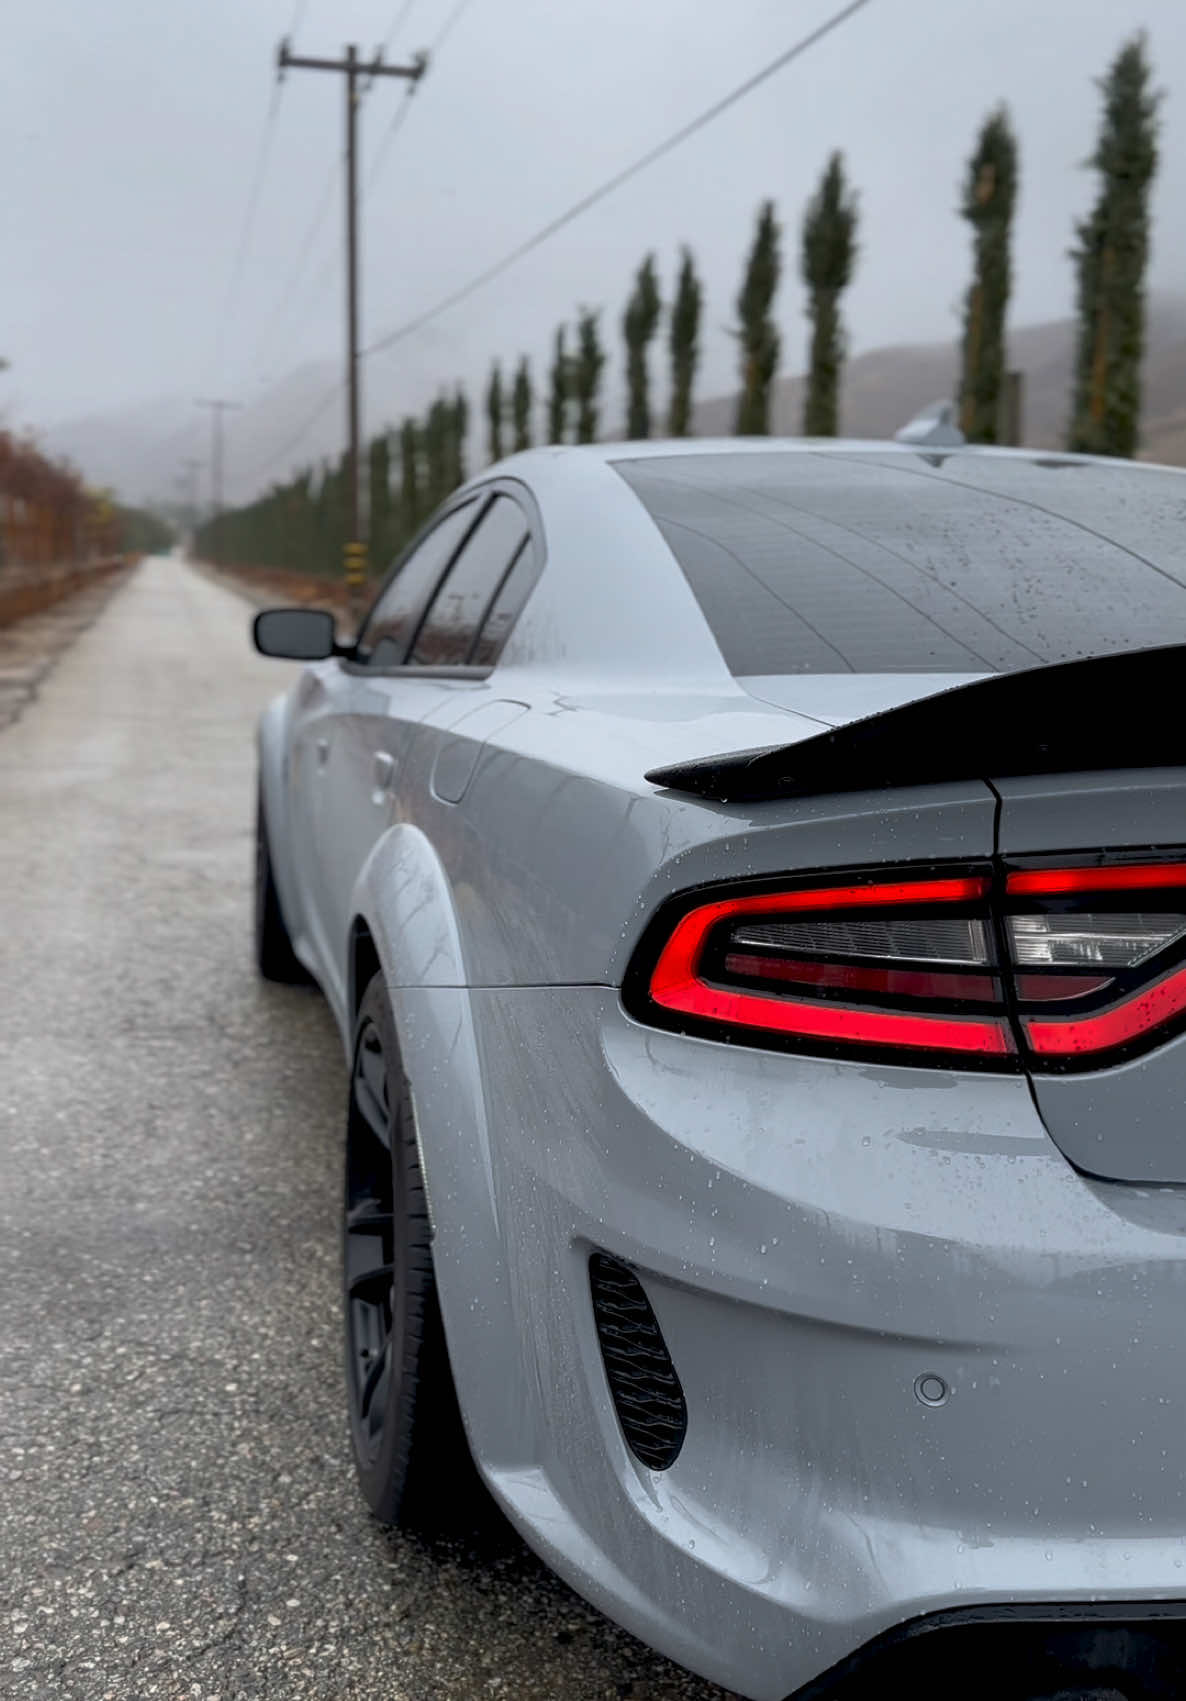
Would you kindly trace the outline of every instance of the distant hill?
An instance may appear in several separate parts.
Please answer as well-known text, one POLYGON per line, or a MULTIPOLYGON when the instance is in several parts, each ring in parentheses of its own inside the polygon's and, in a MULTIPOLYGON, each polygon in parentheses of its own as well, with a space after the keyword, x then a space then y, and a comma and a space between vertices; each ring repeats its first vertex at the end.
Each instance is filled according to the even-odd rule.
MULTIPOLYGON (((46 429, 38 434, 48 452, 70 458, 93 483, 114 487, 124 500, 137 503, 176 499, 183 457, 208 454, 209 419, 197 414, 190 397, 174 397, 112 410, 46 429)), ((288 472, 290 460, 308 464, 341 452, 343 411, 336 363, 319 361, 301 365, 244 410, 227 415, 227 501, 242 502, 288 472)), ((842 398, 841 430, 853 436, 888 438, 924 405, 953 393, 958 357, 953 341, 872 349, 847 363, 842 398)), ((1186 298, 1157 298, 1150 304, 1142 454, 1186 466, 1186 298)), ((1070 319, 1017 328, 1010 334, 1010 362, 1025 373, 1024 440, 1035 448, 1061 447, 1068 404, 1073 331, 1070 319)), ((371 420, 397 420, 435 393, 443 352, 427 344, 416 356, 368 375, 367 414, 371 420)), ((799 433, 803 380, 790 376, 775 384, 774 427, 778 433, 799 433)), ((732 433, 734 399, 719 396, 696 407, 693 421, 698 435, 732 433)), ((620 417, 620 401, 611 395, 602 417, 620 417)), ((208 494, 203 472, 202 499, 208 494)))
MULTIPOLYGON (((841 401, 841 431, 853 437, 888 438, 925 404, 954 394, 958 370, 958 346, 952 342, 893 346, 868 351, 847 363, 841 401)), ((1144 382, 1142 457, 1186 466, 1186 298, 1156 298, 1150 303, 1144 382)), ((1009 364, 1024 372, 1024 437, 1027 445, 1042 448, 1062 447, 1069 402, 1074 323, 1068 319, 1017 328, 1009 336, 1009 364)), ((773 407, 773 428, 777 434, 797 435, 801 429, 803 379, 793 377, 776 380, 773 407)), ((735 401, 729 396, 700 402, 693 414, 697 435, 729 434, 733 427, 735 401)))

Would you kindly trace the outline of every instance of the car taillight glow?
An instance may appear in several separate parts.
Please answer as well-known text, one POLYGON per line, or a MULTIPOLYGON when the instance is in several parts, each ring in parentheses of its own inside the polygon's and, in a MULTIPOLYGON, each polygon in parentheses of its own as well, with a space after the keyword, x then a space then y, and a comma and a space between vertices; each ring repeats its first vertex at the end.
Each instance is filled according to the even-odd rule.
POLYGON ((1033 1068, 1103 1067, 1186 1026, 1186 861, 1013 869, 1000 876, 978 871, 855 877, 772 890, 744 890, 686 903, 669 927, 657 921, 658 945, 642 952, 641 1015, 711 1037, 733 1037, 843 1055, 901 1053, 1010 1066, 1020 1058, 1033 1068))
POLYGON ((1038 1055, 1053 1058, 1084 1057, 1111 1051, 1145 1037, 1186 1012, 1186 968, 1179 968, 1152 985, 1095 1014, 1024 1019, 1022 1024, 1028 1043, 1038 1055))
POLYGON ((994 974, 968 974, 964 964, 991 966, 991 945, 983 909, 991 885, 988 875, 971 874, 940 878, 867 881, 726 898, 692 907, 677 921, 650 973, 649 998, 657 1008, 707 1024, 847 1047, 953 1052, 980 1057, 1005 1057, 1015 1048, 994 974), (783 918, 827 911, 828 919, 802 926, 783 918), (861 911, 860 921, 834 921, 837 912, 861 911))

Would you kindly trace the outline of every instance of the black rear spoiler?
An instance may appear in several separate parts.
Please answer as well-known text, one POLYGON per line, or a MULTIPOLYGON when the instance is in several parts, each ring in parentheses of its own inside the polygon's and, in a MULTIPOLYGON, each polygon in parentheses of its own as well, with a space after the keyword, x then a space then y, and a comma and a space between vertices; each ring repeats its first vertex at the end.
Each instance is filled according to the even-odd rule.
POLYGON ((732 753, 651 770, 645 777, 651 783, 719 802, 759 801, 839 791, 1092 769, 1135 769, 1186 764, 1186 644, 1095 657, 988 677, 908 703, 792 744, 732 753))

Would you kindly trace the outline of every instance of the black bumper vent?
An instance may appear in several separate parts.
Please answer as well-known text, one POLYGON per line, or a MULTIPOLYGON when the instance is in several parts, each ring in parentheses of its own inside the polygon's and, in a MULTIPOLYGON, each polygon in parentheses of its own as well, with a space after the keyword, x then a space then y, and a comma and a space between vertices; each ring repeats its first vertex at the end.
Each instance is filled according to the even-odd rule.
POLYGON ((603 1253, 594 1253, 590 1259, 590 1282, 595 1320, 610 1390, 627 1445, 643 1465, 656 1470, 668 1469, 676 1460, 686 1434, 687 1412, 683 1392, 651 1305, 638 1278, 623 1264, 603 1253))

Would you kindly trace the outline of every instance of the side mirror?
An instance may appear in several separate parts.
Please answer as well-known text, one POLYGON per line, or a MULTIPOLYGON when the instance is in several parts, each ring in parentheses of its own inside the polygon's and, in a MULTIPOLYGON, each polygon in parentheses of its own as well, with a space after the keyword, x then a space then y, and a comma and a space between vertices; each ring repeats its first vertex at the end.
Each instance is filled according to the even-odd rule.
POLYGON ((281 608, 261 612, 254 617, 252 632, 255 648, 263 655, 276 658, 303 661, 323 660, 341 652, 336 640, 336 624, 334 615, 328 611, 306 608, 281 608))

